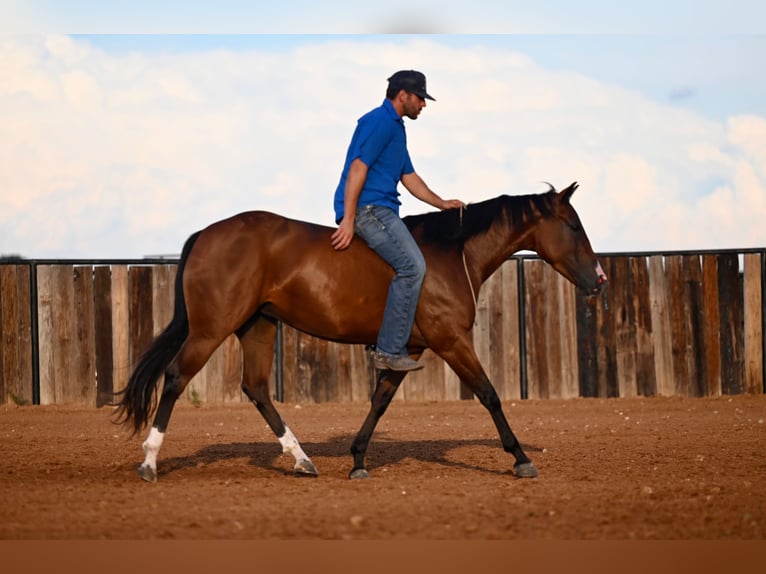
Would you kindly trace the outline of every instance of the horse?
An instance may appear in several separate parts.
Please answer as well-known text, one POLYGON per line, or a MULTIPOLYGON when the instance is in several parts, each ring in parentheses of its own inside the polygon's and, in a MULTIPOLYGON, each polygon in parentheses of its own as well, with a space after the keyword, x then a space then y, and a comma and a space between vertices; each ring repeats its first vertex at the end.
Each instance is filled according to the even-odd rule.
MULTIPOLYGON (((394 271, 358 237, 342 252, 331 247, 333 228, 261 211, 247 211, 216 222, 190 236, 184 244, 177 269, 173 318, 138 360, 125 388, 116 393, 115 423, 132 426, 133 436, 145 428, 153 414, 152 426, 142 446, 145 457, 137 472, 147 482, 157 482, 157 460, 174 406, 190 380, 202 368, 219 345, 234 332, 242 347, 242 390, 263 417, 285 451, 295 458, 294 473, 315 476, 319 473, 270 399, 269 382, 278 321, 313 336, 340 343, 374 345, 394 271), (158 391, 159 379, 164 376, 163 389, 158 391)), ((405 217, 404 221, 422 250, 427 267, 407 352, 417 361, 427 347, 444 360, 489 412, 504 449, 515 457, 512 474, 520 478, 535 478, 539 472, 523 450, 503 413, 501 402, 474 350, 471 334, 479 288, 502 263, 519 250, 533 251, 589 297, 598 295, 608 283, 570 198, 579 184, 575 182, 559 192, 550 184, 547 192, 527 195, 504 195, 459 208, 405 217)), ((375 428, 407 373, 382 369, 377 374, 369 411, 350 447, 353 463, 350 479, 369 478, 364 458, 375 428)))

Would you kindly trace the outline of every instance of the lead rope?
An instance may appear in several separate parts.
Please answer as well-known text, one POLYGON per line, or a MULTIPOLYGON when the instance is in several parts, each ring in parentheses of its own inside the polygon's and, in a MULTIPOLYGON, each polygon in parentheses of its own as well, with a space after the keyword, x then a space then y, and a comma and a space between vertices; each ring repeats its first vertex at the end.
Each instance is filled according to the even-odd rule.
MULTIPOLYGON (((462 254, 462 258, 464 269, 469 285, 472 297, 472 301, 474 306, 474 312, 476 315, 477 307, 477 300, 473 285, 470 276, 467 265, 465 252, 464 245, 461 250, 462 254)), ((463 214, 464 206, 461 205, 459 213, 459 218, 460 228, 462 232, 463 218, 463 214)))

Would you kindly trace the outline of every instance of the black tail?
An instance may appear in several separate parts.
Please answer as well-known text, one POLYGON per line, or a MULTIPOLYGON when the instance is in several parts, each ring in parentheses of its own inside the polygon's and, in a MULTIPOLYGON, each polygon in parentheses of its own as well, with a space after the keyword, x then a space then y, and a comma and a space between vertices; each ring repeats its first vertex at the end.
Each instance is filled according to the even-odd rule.
POLYGON ((116 422, 120 424, 132 424, 134 434, 145 428, 156 407, 157 385, 160 378, 179 350, 188 335, 189 328, 183 288, 183 274, 188 257, 200 233, 198 232, 188 238, 183 248, 175 280, 175 301, 173 318, 161 334, 157 336, 139 360, 129 379, 127 386, 115 396, 120 398, 116 403, 116 422))

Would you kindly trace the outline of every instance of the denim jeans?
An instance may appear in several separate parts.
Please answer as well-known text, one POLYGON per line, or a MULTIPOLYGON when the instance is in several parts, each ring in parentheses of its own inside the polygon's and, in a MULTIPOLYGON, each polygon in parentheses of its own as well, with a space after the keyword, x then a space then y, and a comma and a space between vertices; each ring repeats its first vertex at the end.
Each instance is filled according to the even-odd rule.
POLYGON ((426 267, 424 258, 418 246, 404 223, 391 208, 371 205, 358 208, 355 220, 355 233, 365 241, 369 247, 393 268, 396 274, 389 287, 382 324, 377 339, 376 350, 384 355, 397 356, 407 356, 407 344, 411 334, 418 301, 426 267))

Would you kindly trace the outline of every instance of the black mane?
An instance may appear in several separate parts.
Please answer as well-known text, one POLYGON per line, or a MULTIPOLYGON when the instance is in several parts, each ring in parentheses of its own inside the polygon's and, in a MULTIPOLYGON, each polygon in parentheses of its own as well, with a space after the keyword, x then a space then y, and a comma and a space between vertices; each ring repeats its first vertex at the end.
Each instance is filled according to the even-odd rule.
POLYGON ((474 204, 470 204, 461 211, 459 208, 404 217, 404 222, 420 243, 434 244, 446 248, 461 244, 467 239, 485 232, 499 219, 506 217, 512 228, 520 227, 531 218, 537 218, 535 210, 545 217, 552 215, 552 202, 557 193, 552 189, 547 193, 515 196, 503 195, 474 204))

